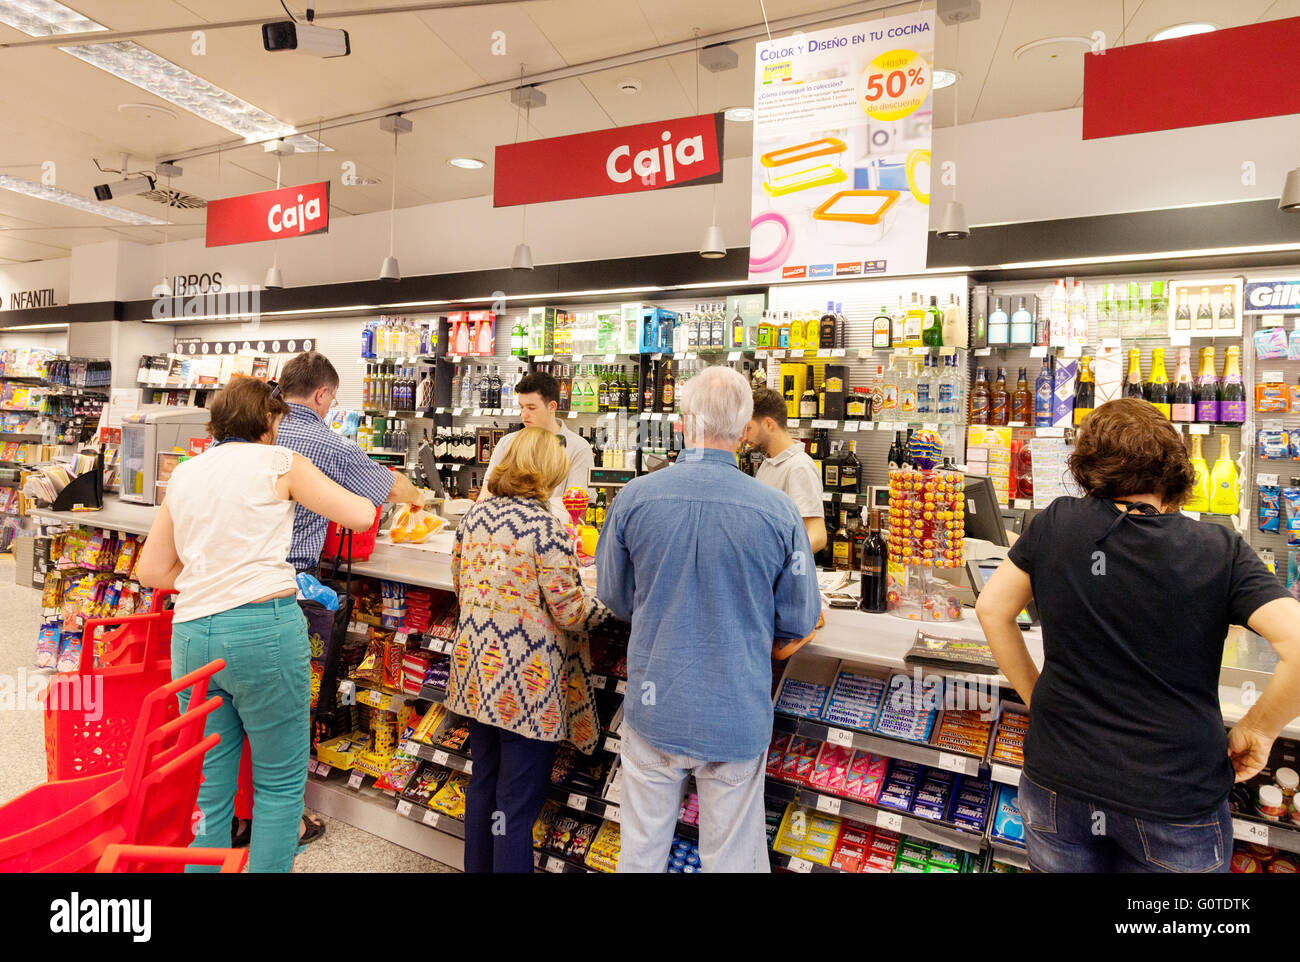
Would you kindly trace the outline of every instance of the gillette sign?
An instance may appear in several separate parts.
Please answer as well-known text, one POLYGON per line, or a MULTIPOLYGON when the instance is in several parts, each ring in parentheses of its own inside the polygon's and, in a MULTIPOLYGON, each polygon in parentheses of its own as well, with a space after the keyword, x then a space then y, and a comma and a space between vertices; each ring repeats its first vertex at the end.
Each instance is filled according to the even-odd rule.
POLYGON ((494 177, 494 206, 502 207, 605 195, 640 192, 687 185, 717 183, 722 181, 723 114, 717 113, 501 146, 496 147, 494 177))
POLYGON ((1248 282, 1245 287, 1243 313, 1250 314, 1300 312, 1300 281, 1266 281, 1264 282, 1248 282))
POLYGON ((206 247, 212 247, 270 240, 287 239, 329 231, 329 181, 319 183, 276 189, 243 196, 209 201, 206 212, 206 247))

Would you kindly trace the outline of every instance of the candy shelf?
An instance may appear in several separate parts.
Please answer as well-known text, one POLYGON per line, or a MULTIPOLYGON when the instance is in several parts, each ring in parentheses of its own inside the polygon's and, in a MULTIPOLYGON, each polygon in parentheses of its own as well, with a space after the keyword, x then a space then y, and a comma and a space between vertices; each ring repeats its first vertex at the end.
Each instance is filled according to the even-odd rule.
POLYGON ((858 749, 893 758, 973 776, 978 773, 983 761, 981 756, 946 751, 921 743, 899 740, 857 729, 843 728, 784 714, 776 713, 774 731, 795 733, 799 735, 858 749))
POLYGON ((539 872, 558 874, 599 874, 594 870, 580 863, 534 848, 534 866, 539 872))
POLYGON ((832 874, 837 875, 846 874, 838 869, 826 866, 801 858, 769 851, 770 863, 773 868, 803 874, 832 874))
POLYGON ((400 816, 419 823, 442 833, 461 840, 465 839, 465 826, 463 821, 446 814, 415 803, 408 799, 398 798, 395 807, 395 812, 400 816))
POLYGON ((419 700, 419 696, 389 691, 372 682, 355 679, 342 679, 338 686, 338 694, 341 699, 345 699, 342 703, 347 705, 346 699, 353 699, 360 704, 364 704, 372 708, 393 712, 398 711, 405 703, 419 700))
MULTIPOLYGON (((371 786, 357 791, 347 789, 345 779, 327 776, 308 779, 306 790, 306 806, 311 809, 459 870, 463 869, 463 842, 461 838, 439 830, 433 830, 397 813, 392 800, 371 786)), ((449 817, 438 821, 454 822, 449 817)))
POLYGON ((837 815, 911 837, 915 837, 977 854, 983 850, 986 839, 983 833, 968 832, 937 822, 883 807, 866 804, 802 788, 796 788, 796 802, 823 814, 837 815))
POLYGON ((988 842, 993 859, 1024 869, 1029 868, 1025 846, 990 838, 988 842))
POLYGON ((430 761, 437 765, 443 766, 467 774, 472 774, 472 760, 468 758, 445 749, 414 742, 406 742, 409 746, 420 759, 430 761))
POLYGON ((991 781, 1018 787, 1022 772, 1022 767, 999 762, 990 762, 991 781))
POLYGON ((574 792, 560 786, 552 785, 547 796, 573 811, 621 822, 621 807, 600 797, 578 792, 574 792))

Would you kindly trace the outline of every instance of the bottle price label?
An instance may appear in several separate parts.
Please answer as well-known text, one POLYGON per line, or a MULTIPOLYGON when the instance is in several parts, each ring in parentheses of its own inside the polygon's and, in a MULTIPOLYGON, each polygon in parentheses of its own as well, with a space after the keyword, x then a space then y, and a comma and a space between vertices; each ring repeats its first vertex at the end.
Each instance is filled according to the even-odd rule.
POLYGON ((581 795, 572 793, 568 795, 567 804, 570 808, 580 811, 585 811, 587 806, 587 798, 581 795))
POLYGON ((728 361, 732 362, 741 360, 741 351, 731 351, 728 355, 728 361))
POLYGON ((815 429, 833 429, 837 428, 839 422, 828 420, 814 420, 810 422, 811 427, 815 429))
POLYGON ((871 357, 873 352, 871 348, 867 348, 859 348, 857 352, 857 356, 860 361, 871 357))
POLYGON ((841 800, 830 796, 818 796, 816 803, 816 810, 831 815, 839 815, 841 808, 841 800))
POLYGON ((1031 347, 1030 354, 1030 358, 1044 358, 1047 356, 1048 348, 1049 347, 1042 345, 1031 347))
POLYGON ((1063 353, 1064 357, 1069 358, 1079 358, 1082 354, 1082 346, 1077 344, 1065 346, 1063 353))
POLYGON ((974 352, 975 356, 990 356, 992 352, 992 348, 985 347, 983 348, 976 348, 974 352))
POLYGON ((844 423, 843 430, 847 433, 856 433, 859 429, 859 422, 855 421, 846 421, 844 423))
POLYGON ((347 783, 349 788, 354 790, 358 789, 362 786, 364 779, 364 774, 358 771, 354 771, 349 778, 347 783))
POLYGON ((663 413, 654 413, 650 415, 651 421, 663 421, 664 417, 663 413))
POLYGON ((846 349, 842 348, 838 348, 836 349, 832 349, 831 356, 837 358, 842 358, 846 356, 846 349))
POLYGON ((792 419, 787 422, 790 427, 799 428, 801 423, 799 419, 792 419))
MULTIPOLYGON (((553 355, 545 355, 537 358, 537 361, 542 362, 551 362, 553 359, 553 355)), ((611 358, 607 358, 607 361, 613 359, 611 358)))
POLYGON ((1188 430, 1190 434, 1199 435, 1208 435, 1210 432, 1210 428, 1209 424, 1199 423, 1188 424, 1188 430))
POLYGON ((778 359, 782 359, 786 357, 786 350, 775 350, 771 352, 770 357, 778 359))
POLYGON ((830 349, 819 349, 817 352, 817 358, 826 358, 830 356, 830 349))
POLYGON ((1175 332, 1170 332, 1170 343, 1172 347, 1186 346, 1190 346, 1191 340, 1191 336, 1189 332, 1175 332))
POLYGON ((575 411, 570 411, 568 415, 568 419, 576 419, 579 412, 575 411))
POLYGON ((604 357, 604 364, 610 364, 615 362, 618 356, 614 354, 605 354, 604 357))
POLYGON ((853 733, 848 730, 833 728, 829 728, 827 731, 826 741, 831 744, 843 747, 852 747, 853 739, 853 733))
POLYGON ((453 408, 453 416, 459 417, 463 415, 464 408, 460 407, 453 408))
POLYGON ((439 407, 435 409, 435 414, 442 415, 446 413, 446 407, 439 407))

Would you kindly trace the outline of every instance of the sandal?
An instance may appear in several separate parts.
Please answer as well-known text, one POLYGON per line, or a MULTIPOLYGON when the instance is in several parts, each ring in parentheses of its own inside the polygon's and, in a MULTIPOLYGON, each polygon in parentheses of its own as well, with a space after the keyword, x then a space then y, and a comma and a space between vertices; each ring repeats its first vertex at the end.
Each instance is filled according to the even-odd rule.
POLYGON ((235 817, 232 822, 231 839, 231 848, 245 848, 249 846, 251 837, 251 828, 252 824, 251 820, 246 820, 235 817))
POLYGON ((317 816, 310 816, 303 814, 301 823, 302 831, 298 843, 301 847, 316 840, 324 835, 326 831, 325 823, 317 816))

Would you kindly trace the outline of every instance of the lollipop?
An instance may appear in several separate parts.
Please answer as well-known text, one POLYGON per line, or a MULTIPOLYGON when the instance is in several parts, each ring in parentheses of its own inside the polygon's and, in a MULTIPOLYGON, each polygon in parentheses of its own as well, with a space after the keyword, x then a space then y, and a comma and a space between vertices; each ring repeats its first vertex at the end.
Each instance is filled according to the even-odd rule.
POLYGON ((932 470, 941 458, 943 447, 942 440, 936 431, 923 429, 914 433, 908 447, 913 462, 920 470, 932 470))
POLYGON ((575 527, 581 524, 583 516, 589 502, 589 496, 585 489, 574 486, 565 490, 562 499, 562 503, 571 516, 572 522, 575 527))

